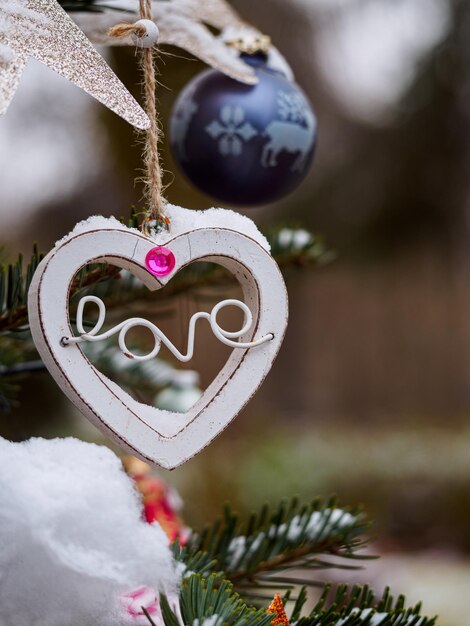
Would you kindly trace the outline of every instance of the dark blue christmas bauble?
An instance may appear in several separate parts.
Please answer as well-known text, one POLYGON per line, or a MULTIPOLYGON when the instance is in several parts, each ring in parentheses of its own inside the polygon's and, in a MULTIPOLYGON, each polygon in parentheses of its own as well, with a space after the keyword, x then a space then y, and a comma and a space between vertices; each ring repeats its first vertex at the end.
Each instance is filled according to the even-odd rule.
POLYGON ((312 161, 315 147, 317 125, 315 116, 305 95, 299 87, 278 72, 267 68, 265 62, 250 58, 260 82, 253 87, 234 80, 215 70, 207 70, 195 77, 184 89, 177 100, 172 113, 170 131, 170 139, 175 158, 188 178, 201 190, 224 203, 245 206, 269 203, 291 192, 304 178, 312 161))

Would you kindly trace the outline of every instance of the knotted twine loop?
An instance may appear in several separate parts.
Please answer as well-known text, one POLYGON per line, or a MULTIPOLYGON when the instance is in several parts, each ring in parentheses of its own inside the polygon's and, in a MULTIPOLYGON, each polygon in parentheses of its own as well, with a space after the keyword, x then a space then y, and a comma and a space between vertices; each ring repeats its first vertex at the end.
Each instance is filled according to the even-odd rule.
MULTIPOLYGON (((153 47, 144 47, 142 51, 142 64, 144 80, 144 95, 146 112, 150 120, 150 126, 147 131, 144 152, 144 160, 146 173, 143 181, 145 185, 145 198, 147 206, 142 224, 142 231, 148 234, 153 229, 166 228, 168 231, 170 223, 169 219, 165 214, 165 201, 163 197, 162 171, 159 158, 158 145, 160 132, 157 114, 156 97, 156 73, 153 47)), ((133 35, 138 39, 143 39, 147 33, 146 26, 138 23, 132 24, 121 23, 110 29, 109 35, 115 37, 129 36, 133 35)), ((152 20, 152 0, 139 0, 140 18, 152 20)))

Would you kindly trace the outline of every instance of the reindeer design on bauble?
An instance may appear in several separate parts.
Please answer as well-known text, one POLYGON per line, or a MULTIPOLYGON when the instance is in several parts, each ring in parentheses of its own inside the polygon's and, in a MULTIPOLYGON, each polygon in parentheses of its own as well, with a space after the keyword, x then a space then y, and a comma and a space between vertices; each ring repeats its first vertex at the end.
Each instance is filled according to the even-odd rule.
POLYGON ((272 122, 265 129, 263 135, 267 137, 268 141, 263 149, 261 162, 264 167, 276 167, 278 163, 278 157, 284 151, 298 155, 291 168, 295 172, 303 172, 307 166, 308 158, 313 146, 316 132, 316 119, 306 100, 300 94, 281 91, 278 94, 278 110, 280 119, 272 122))

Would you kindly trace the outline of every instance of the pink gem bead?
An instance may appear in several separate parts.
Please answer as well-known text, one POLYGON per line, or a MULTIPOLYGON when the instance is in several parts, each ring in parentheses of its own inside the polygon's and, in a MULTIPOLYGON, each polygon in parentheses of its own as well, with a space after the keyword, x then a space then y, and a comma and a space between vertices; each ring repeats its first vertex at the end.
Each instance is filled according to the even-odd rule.
POLYGON ((162 247, 155 247, 147 253, 145 261, 146 266, 149 272, 155 276, 162 277, 169 275, 174 269, 176 262, 175 256, 168 248, 162 247))

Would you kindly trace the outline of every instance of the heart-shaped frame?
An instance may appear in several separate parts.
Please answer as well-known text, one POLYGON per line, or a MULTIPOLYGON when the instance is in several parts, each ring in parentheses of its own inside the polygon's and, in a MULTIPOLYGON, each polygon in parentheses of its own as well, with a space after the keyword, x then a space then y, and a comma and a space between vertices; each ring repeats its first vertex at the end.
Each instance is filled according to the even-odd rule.
POLYGON ((39 354, 60 387, 85 416, 126 450, 153 464, 169 469, 179 466, 207 446, 231 422, 260 386, 269 371, 282 343, 287 324, 288 312, 287 294, 280 270, 268 251, 265 241, 251 221, 230 211, 215 209, 197 213, 176 207, 169 207, 172 232, 149 237, 134 229, 129 229, 112 218, 90 218, 57 244, 39 265, 31 285, 28 302, 31 331, 39 354), (107 262, 131 272, 153 291, 164 287, 179 270, 196 261, 205 261, 220 264, 231 272, 241 285, 245 304, 251 309, 254 324, 241 341, 252 342, 271 333, 273 339, 254 348, 233 350, 226 364, 199 400, 187 413, 181 414, 155 408, 138 402, 94 367, 78 344, 63 345, 60 340, 73 335, 69 317, 69 298, 74 275, 88 263, 107 262), (175 254, 176 265, 170 276, 156 278, 145 267, 146 254, 157 245, 163 245, 175 254))

